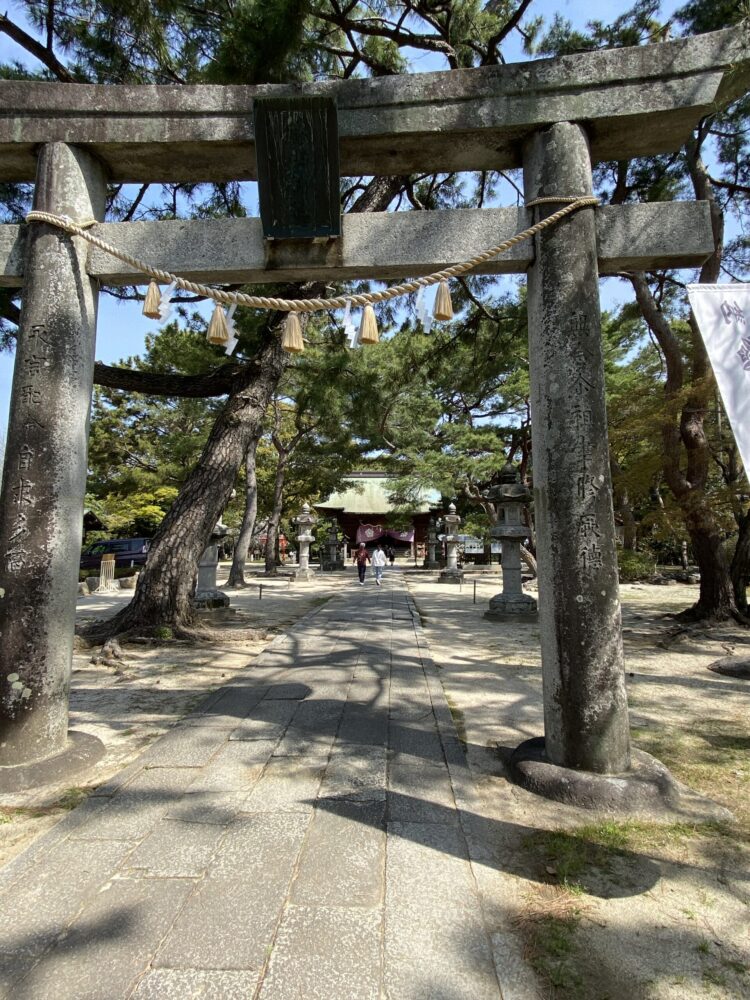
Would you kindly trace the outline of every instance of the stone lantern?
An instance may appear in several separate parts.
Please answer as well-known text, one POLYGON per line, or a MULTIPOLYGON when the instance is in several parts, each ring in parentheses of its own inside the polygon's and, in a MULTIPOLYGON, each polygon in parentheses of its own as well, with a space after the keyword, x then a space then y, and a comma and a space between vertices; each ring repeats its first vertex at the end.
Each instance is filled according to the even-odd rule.
POLYGON ((229 606, 230 602, 229 597, 223 592, 217 589, 218 543, 228 534, 229 528, 219 520, 212 531, 208 545, 201 555, 198 565, 198 574, 196 588, 193 602, 195 607, 201 609, 215 609, 229 606))
POLYGON ((311 514, 309 504, 304 503, 300 514, 292 520, 299 530, 296 538, 299 546, 298 557, 299 565, 293 577, 298 580, 310 580, 313 575, 309 567, 309 560, 310 544, 315 540, 311 530, 317 519, 311 514))
POLYGON ((449 507, 449 513, 444 516, 443 521, 445 527, 446 557, 446 568, 439 574, 438 582, 447 583, 460 583, 463 579, 463 570, 458 569, 458 551, 459 539, 456 532, 461 522, 460 516, 456 514, 455 504, 451 503, 449 507))
POLYGON ((520 482, 516 468, 510 463, 506 463, 500 474, 500 483, 485 494, 486 499, 498 504, 498 509, 503 512, 504 520, 491 528, 490 535, 502 541, 502 573, 503 591, 490 599, 489 609, 485 614, 486 618, 502 621, 537 621, 537 601, 522 591, 522 584, 520 547, 523 540, 531 535, 528 527, 522 523, 521 514, 523 508, 531 499, 531 492, 520 482))
POLYGON ((436 558, 436 547, 438 542, 436 521, 434 517, 430 517, 428 524, 427 549, 428 549, 427 556, 422 566, 427 569, 438 569, 440 564, 436 558))
POLYGON ((325 543, 326 557, 322 567, 326 570, 331 571, 343 570, 345 568, 343 560, 341 557, 337 523, 335 519, 331 519, 328 533, 325 543))

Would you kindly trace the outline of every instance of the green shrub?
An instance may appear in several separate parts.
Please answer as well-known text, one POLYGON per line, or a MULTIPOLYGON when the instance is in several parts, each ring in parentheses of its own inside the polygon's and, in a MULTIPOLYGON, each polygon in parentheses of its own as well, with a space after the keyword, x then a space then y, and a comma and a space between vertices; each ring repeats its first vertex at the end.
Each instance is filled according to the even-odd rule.
POLYGON ((618 549, 619 582, 649 581, 654 574, 656 569, 656 563, 652 554, 648 552, 639 552, 628 550, 618 549))

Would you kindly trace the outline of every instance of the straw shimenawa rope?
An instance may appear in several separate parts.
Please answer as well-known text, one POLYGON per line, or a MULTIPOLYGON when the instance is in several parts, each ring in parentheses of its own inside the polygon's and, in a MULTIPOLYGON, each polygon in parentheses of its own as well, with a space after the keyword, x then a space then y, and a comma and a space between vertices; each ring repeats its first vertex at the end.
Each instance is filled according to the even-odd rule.
POLYGON ((348 301, 353 306, 364 306, 386 301, 464 274, 556 223, 579 208, 595 206, 600 201, 594 196, 571 198, 559 197, 537 198, 525 207, 548 203, 568 202, 561 209, 495 247, 490 248, 461 263, 436 272, 377 291, 358 294, 348 294, 334 298, 286 299, 250 295, 213 288, 153 267, 147 263, 124 252, 87 231, 98 220, 86 220, 78 223, 67 217, 41 211, 27 213, 26 222, 48 223, 82 239, 157 281, 168 284, 173 283, 178 288, 226 305, 233 304, 253 308, 294 312, 311 312, 345 308, 348 301))

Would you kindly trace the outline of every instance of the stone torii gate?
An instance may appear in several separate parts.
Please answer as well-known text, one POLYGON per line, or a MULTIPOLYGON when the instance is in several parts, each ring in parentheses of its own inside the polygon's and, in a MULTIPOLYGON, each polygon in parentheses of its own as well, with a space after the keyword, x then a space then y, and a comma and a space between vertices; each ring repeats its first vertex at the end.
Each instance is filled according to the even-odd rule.
MULTIPOLYGON (((346 175, 523 168, 526 202, 592 194, 592 163, 676 150, 702 117, 746 92, 750 75, 746 30, 738 28, 647 47, 601 51, 515 65, 296 86, 106 86, 5 81, 0 84, 0 181, 35 181, 34 208, 77 219, 103 219, 106 183, 252 180, 257 176, 253 108, 256 97, 304 95, 334 97, 338 108, 340 173, 346 175)), ((480 273, 527 273, 546 754, 555 766, 608 775, 631 768, 604 400, 598 277, 630 269, 698 266, 714 249, 707 204, 684 202, 584 209, 479 269, 480 273)), ((131 268, 50 225, 0 226, 0 284, 24 288, 0 513, 0 775, 65 754, 68 743, 68 700, 99 287, 140 281, 131 268)), ((463 260, 513 235, 560 207, 543 200, 534 207, 344 216, 340 236, 324 241, 264 241, 260 219, 97 224, 93 233, 153 265, 201 282, 275 282, 288 280, 415 277, 463 260)))

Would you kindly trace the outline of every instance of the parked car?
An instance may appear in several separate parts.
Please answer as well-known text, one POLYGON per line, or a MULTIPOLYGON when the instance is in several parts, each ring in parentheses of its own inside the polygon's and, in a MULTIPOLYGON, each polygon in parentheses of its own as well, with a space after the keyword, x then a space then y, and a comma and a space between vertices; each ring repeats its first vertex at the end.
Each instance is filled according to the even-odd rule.
POLYGON ((99 568, 103 555, 115 554, 115 568, 128 568, 145 564, 150 541, 148 538, 129 538, 127 539, 114 539, 97 541, 87 546, 82 553, 80 563, 80 569, 99 568))

